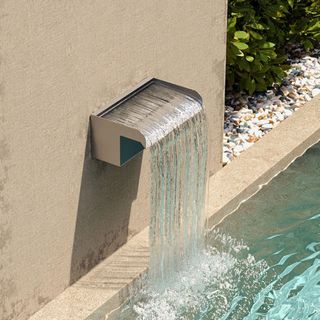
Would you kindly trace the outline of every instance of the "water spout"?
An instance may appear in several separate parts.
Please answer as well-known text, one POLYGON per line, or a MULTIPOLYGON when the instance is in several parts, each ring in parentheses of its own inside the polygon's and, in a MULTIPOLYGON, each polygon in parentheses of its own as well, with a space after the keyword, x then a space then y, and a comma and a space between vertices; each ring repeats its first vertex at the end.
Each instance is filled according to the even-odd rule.
POLYGON ((153 145, 193 116, 202 110, 202 99, 198 93, 189 89, 156 79, 152 79, 123 97, 119 99, 114 103, 91 115, 91 128, 93 156, 97 159, 119 166, 121 166, 145 149, 153 145))

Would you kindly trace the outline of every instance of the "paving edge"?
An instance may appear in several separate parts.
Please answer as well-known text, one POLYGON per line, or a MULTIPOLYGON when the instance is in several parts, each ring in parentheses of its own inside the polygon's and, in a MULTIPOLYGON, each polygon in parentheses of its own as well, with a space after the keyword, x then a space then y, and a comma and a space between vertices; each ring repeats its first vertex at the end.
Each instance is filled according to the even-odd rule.
MULTIPOLYGON (((242 202, 249 198, 261 189, 261 187, 282 171, 309 148, 320 140, 320 97, 316 97, 265 136, 257 143, 210 178, 209 182, 208 211, 208 227, 212 228, 240 206, 242 202)), ((117 319, 117 310, 125 301, 139 283, 140 279, 146 274, 149 256, 148 227, 131 239, 117 251, 98 265, 87 274, 32 316, 29 320, 87 320, 117 319)))

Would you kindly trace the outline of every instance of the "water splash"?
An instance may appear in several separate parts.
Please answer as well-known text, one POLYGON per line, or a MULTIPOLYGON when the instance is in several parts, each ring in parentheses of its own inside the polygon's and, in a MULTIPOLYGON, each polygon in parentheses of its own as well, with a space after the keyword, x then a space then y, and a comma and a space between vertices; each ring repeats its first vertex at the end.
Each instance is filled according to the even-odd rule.
POLYGON ((251 300, 245 298, 245 292, 249 286, 252 290, 254 286, 257 293, 263 284, 261 276, 267 265, 263 262, 256 263, 245 244, 219 232, 213 232, 210 236, 210 241, 214 241, 217 247, 207 247, 202 251, 193 256, 175 275, 175 280, 166 284, 166 288, 161 291, 146 284, 136 297, 132 297, 131 304, 124 309, 125 319, 148 320, 159 320, 212 319, 235 319, 227 317, 233 314, 235 307, 237 314, 246 314, 250 308, 251 300), (239 297, 239 287, 244 295, 239 297), (238 308, 238 302, 241 302, 241 308, 238 308))

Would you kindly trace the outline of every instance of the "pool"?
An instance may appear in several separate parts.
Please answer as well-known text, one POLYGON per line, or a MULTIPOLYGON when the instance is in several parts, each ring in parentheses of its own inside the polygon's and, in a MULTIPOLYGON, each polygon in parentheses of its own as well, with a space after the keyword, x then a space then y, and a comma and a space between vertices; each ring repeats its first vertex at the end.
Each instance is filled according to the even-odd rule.
POLYGON ((311 148, 245 203, 235 212, 226 218, 213 230, 208 233, 206 250, 194 256, 176 275, 175 281, 166 284, 166 289, 160 290, 147 286, 133 296, 130 302, 123 310, 121 318, 146 320, 153 319, 165 320, 186 319, 220 320, 255 319, 268 319, 272 320, 283 319, 301 320, 306 319, 320 319, 320 149, 320 143, 311 148))
POLYGON ((320 143, 309 149, 309 150, 275 178, 258 193, 243 205, 233 214, 224 220, 219 226, 220 232, 229 234, 236 239, 242 239, 247 246, 250 253, 256 261, 265 262, 265 268, 258 278, 259 283, 242 289, 241 284, 232 300, 240 299, 233 313, 227 319, 320 319, 320 167, 320 143))

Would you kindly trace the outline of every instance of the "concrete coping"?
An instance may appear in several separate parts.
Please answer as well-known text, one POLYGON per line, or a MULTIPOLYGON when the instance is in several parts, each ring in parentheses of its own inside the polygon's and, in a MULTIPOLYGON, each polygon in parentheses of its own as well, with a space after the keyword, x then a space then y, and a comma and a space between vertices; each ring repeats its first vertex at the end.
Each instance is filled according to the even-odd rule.
MULTIPOLYGON (((296 158, 300 156, 310 147, 320 141, 320 96, 315 98, 274 129, 253 146, 209 179, 208 226, 210 228, 222 221, 226 216, 233 212, 246 200, 257 192, 275 176, 291 164, 296 158)), ((149 256, 148 227, 131 239, 117 251, 94 268, 90 272, 31 317, 29 320, 90 320, 115 319, 117 309, 123 304, 133 291, 140 278, 147 272, 149 256)))

